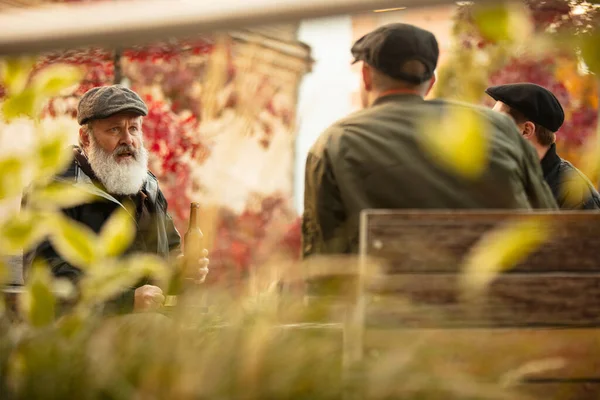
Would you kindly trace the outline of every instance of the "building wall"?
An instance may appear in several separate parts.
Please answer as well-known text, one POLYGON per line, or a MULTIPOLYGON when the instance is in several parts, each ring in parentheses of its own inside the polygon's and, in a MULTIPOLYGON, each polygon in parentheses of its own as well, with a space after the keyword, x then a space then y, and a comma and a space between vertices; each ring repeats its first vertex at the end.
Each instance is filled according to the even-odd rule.
POLYGON ((300 87, 298 106, 298 130, 295 147, 296 153, 295 165, 294 202, 299 213, 303 211, 304 169, 306 157, 310 148, 319 135, 331 124, 352 111, 351 101, 353 92, 357 90, 358 84, 350 67, 351 59, 349 48, 353 34, 353 25, 351 16, 337 16, 339 17, 302 21, 298 33, 298 40, 311 47, 311 55, 314 60, 313 71, 305 76, 300 87))

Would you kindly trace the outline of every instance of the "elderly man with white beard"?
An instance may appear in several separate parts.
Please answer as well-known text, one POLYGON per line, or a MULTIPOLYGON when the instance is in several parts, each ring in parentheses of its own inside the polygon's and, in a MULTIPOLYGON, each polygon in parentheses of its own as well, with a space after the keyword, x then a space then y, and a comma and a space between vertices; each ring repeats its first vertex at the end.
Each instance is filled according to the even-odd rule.
MULTIPOLYGON (((148 153, 143 144, 142 120, 148 113, 146 104, 134 91, 120 85, 93 88, 84 94, 78 106, 78 121, 81 126, 79 134, 79 146, 74 146, 74 159, 71 165, 58 179, 87 184, 94 190, 97 201, 63 210, 66 215, 98 232, 114 211, 128 203, 135 205, 136 236, 133 243, 125 253, 143 252, 156 254, 168 260, 180 256, 180 237, 167 210, 167 202, 159 188, 156 177, 148 170, 148 153)), ((105 305, 106 311, 118 313, 153 310, 159 308, 165 298, 161 289, 147 281, 142 281, 105 305)), ((68 279, 77 284, 83 273, 81 269, 63 260, 49 242, 44 242, 25 257, 27 261, 39 257, 48 263, 55 277, 68 279)), ((192 268, 191 279, 202 282, 208 272, 207 253, 204 249, 204 258, 199 259, 197 268, 192 268)))

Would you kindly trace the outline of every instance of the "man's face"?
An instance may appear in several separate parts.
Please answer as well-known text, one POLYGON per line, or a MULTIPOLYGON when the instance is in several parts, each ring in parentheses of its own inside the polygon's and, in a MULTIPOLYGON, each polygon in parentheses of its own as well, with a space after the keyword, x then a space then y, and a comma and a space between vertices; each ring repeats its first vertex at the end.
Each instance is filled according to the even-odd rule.
POLYGON ((80 134, 81 141, 92 169, 109 193, 123 195, 129 195, 136 194, 141 188, 147 176, 148 153, 143 144, 141 127, 143 118, 138 115, 129 113, 120 113, 107 118, 90 122, 91 130, 88 135, 82 130, 80 134))
POLYGON ((113 154, 115 160, 119 163, 130 163, 134 161, 135 153, 142 147, 142 117, 134 113, 126 112, 118 113, 105 119, 96 120, 92 122, 92 127, 96 143, 104 152, 113 154))

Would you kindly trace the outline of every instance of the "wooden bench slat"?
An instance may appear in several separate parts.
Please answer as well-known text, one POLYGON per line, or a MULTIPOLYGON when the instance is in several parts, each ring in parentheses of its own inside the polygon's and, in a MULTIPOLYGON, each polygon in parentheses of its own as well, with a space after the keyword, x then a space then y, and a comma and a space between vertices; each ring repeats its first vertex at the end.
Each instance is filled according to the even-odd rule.
POLYGON ((550 383, 540 383, 536 384, 530 383, 525 383, 518 386, 518 391, 521 393, 526 394, 535 399, 568 400, 590 400, 600 398, 600 382, 554 382, 550 383))
POLYGON ((366 308, 367 327, 407 327, 464 326, 487 327, 574 326, 600 326, 600 274, 520 274, 500 275, 491 285, 481 298, 473 303, 465 303, 459 296, 458 284, 459 274, 447 274, 405 275, 382 276, 371 281, 366 292, 372 296, 366 308))
POLYGON ((424 212, 418 213, 408 213, 368 211, 365 218, 367 222, 364 232, 367 256, 387 261, 385 268, 389 273, 434 272, 458 272, 463 258, 470 248, 486 233, 510 220, 536 218, 551 222, 551 236, 547 242, 525 260, 512 268, 513 272, 542 271, 600 271, 600 265, 597 254, 600 247, 600 213, 521 214, 517 213, 479 213, 475 212, 443 213, 424 212))
POLYGON ((457 329, 450 331, 442 329, 386 330, 371 329, 365 332, 365 354, 375 360, 391 356, 414 353, 420 364, 460 369, 474 378, 499 381, 510 371, 514 371, 526 364, 535 362, 538 366, 542 361, 545 369, 529 374, 528 379, 547 379, 587 380, 600 379, 600 329, 457 329), (562 366, 556 363, 562 361, 562 366))

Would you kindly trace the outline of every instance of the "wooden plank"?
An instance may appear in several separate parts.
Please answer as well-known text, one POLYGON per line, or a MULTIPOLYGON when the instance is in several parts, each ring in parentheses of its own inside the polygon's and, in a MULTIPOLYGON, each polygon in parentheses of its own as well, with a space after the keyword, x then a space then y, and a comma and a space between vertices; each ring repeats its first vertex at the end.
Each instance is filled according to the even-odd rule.
POLYGON ((448 327, 461 327, 465 326, 480 327, 531 327, 535 326, 578 327, 600 326, 600 274, 512 274, 500 275, 491 285, 487 293, 472 303, 464 302, 460 297, 458 287, 459 274, 398 275, 382 276, 368 283, 367 290, 371 296, 371 300, 367 306, 367 326, 381 327, 430 328, 441 326, 448 327))
POLYGON ((362 239, 364 243, 366 255, 383 261, 385 270, 389 273, 438 272, 458 272, 464 256, 475 243, 485 234, 509 221, 537 218, 550 223, 552 234, 548 241, 524 261, 514 267, 510 272, 529 272, 552 271, 585 272, 600 271, 600 262, 597 256, 597 250, 600 246, 600 213, 590 212, 539 213, 501 212, 415 212, 381 211, 366 211, 363 220, 366 224, 362 239))
MULTIPOLYGON (((249 1, 221 0, 217 2, 198 1, 124 0, 116 2, 90 2, 73 5, 57 4, 25 9, 9 9, 0 15, 0 24, 2 31, 0 38, 0 55, 28 54, 84 46, 99 46, 118 47, 149 43, 157 40, 186 37, 220 31, 252 27, 268 24, 294 22, 304 19, 371 11, 375 9, 397 7, 397 0, 277 0, 253 0, 249 1)), ((451 0, 405 0, 402 5, 411 7, 449 4, 451 0)), ((478 0, 478 2, 491 2, 491 0, 478 0)))
POLYGON ((587 380, 600 379, 600 329, 462 329, 451 330, 435 329, 425 330, 367 330, 365 334, 365 350, 371 363, 384 363, 388 360, 409 360, 412 367, 421 369, 436 366, 442 369, 455 369, 476 379, 498 382, 506 382, 510 376, 534 382, 547 382, 553 380, 587 380))
POLYGON ((521 393, 528 395, 528 398, 544 400, 590 400, 600 398, 600 381, 596 382, 542 382, 535 384, 530 383, 519 385, 516 389, 521 393))

